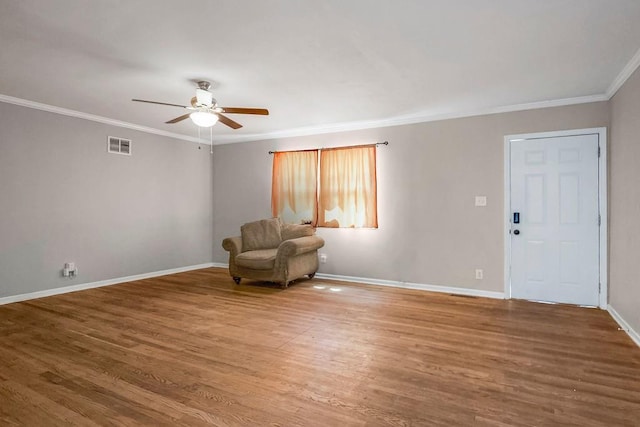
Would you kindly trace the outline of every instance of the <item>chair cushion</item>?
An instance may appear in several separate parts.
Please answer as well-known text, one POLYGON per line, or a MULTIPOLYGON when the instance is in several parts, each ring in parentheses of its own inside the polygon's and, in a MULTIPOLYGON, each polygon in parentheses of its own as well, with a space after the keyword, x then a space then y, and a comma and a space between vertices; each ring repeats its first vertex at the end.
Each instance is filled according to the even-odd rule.
POLYGON ((282 241, 280 227, 280 221, 276 218, 246 223, 241 227, 242 247, 242 252, 256 250, 277 248, 282 241))
POLYGON ((236 256, 235 263, 239 266, 252 269, 261 270, 269 270, 273 269, 277 252, 277 248, 275 249, 263 249, 244 252, 236 256))
POLYGON ((310 225, 288 224, 283 224, 281 231, 282 241, 302 237, 311 236, 315 234, 315 229, 310 225))

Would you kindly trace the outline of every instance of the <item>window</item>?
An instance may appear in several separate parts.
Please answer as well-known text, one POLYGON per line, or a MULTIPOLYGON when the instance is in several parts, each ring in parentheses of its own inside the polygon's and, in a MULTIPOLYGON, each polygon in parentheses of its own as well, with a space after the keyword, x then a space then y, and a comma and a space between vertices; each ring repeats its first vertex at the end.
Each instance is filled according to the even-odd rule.
POLYGON ((274 154, 272 193, 272 215, 282 218, 284 222, 300 223, 309 222, 320 227, 338 227, 377 228, 376 145, 305 151, 279 152, 274 154), (320 160, 318 168, 318 151, 320 151, 320 160))
POLYGON ((279 217, 286 223, 310 223, 315 226, 317 222, 317 176, 318 150, 279 152, 274 153, 272 180, 272 213, 274 217, 279 217))

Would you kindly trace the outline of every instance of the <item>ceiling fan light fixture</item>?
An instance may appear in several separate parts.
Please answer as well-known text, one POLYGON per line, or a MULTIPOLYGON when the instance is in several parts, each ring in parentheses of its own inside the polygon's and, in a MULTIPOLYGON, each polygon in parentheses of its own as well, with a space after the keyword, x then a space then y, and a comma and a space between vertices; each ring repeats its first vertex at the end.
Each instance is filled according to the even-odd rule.
POLYGON ((197 111, 190 114, 190 117, 194 124, 200 127, 204 127, 206 128, 211 127, 217 123, 219 118, 218 115, 211 112, 201 111, 197 111))
POLYGON ((196 89, 196 95, 197 105, 200 106, 204 105, 205 106, 209 106, 213 105, 213 98, 212 93, 206 90, 200 89, 196 89))

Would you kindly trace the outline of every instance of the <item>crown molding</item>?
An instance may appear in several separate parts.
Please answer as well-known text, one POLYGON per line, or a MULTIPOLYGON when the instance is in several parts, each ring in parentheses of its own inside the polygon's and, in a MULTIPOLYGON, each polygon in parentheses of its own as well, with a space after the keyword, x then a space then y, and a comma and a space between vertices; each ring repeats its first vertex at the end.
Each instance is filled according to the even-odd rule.
POLYGON ((50 105, 10 96, 2 94, 0 94, 0 102, 21 106, 62 115, 96 122, 118 127, 130 129, 143 132, 201 144, 211 144, 210 141, 189 136, 165 131, 122 121, 69 109, 50 105))
POLYGON ((464 112, 434 113, 425 112, 407 116, 401 116, 387 119, 362 121, 334 124, 324 126, 306 127, 261 134, 254 134, 223 137, 213 142, 216 145, 303 136, 351 131, 420 123, 452 119, 537 109, 581 104, 585 103, 609 101, 640 66, 640 48, 614 80, 604 94, 600 94, 577 97, 510 105, 511 106, 492 107, 464 112))
MULTIPOLYGON (((614 80, 604 94, 600 94, 577 97, 485 108, 463 112, 426 112, 378 120, 368 120, 298 128, 286 130, 256 134, 249 134, 229 136, 222 136, 213 140, 214 145, 305 136, 379 128, 478 116, 554 107, 606 101, 610 100, 622 86, 640 66, 640 48, 614 80)), ((115 126, 201 144, 211 144, 208 140, 175 133, 69 109, 36 102, 6 95, 0 94, 0 102, 26 107, 115 126)))
POLYGON ((622 86, 640 66, 640 48, 614 80, 606 92, 608 99, 612 98, 622 86))
POLYGON ((425 112, 412 115, 401 116, 379 120, 369 120, 299 128, 260 134, 250 134, 222 137, 214 141, 214 145, 218 145, 234 143, 295 137, 351 131, 395 126, 429 122, 486 115, 521 111, 605 101, 609 99, 606 94, 593 95, 536 102, 497 107, 491 107, 463 112, 434 113, 430 112, 425 112))
MULTIPOLYGON (((464 112, 450 112, 442 113, 426 112, 378 120, 368 120, 298 128, 287 130, 264 133, 214 137, 213 144, 217 145, 315 135, 397 126, 453 119, 495 114, 588 103, 606 101, 611 98, 605 94, 585 96, 503 106, 483 108, 464 112)), ((12 104, 101 123, 201 144, 211 144, 210 141, 148 127, 73 110, 0 94, 0 102, 12 104)), ((639 61, 640 55, 636 55, 639 61)))

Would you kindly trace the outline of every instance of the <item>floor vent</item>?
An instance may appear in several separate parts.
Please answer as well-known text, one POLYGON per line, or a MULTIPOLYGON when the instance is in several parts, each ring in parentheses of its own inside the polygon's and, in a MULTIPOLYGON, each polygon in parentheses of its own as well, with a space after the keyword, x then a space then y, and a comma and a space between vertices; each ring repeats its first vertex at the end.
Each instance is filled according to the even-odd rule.
POLYGON ((131 155, 131 140, 127 139, 110 136, 109 135, 107 143, 108 152, 110 153, 127 155, 131 155))

